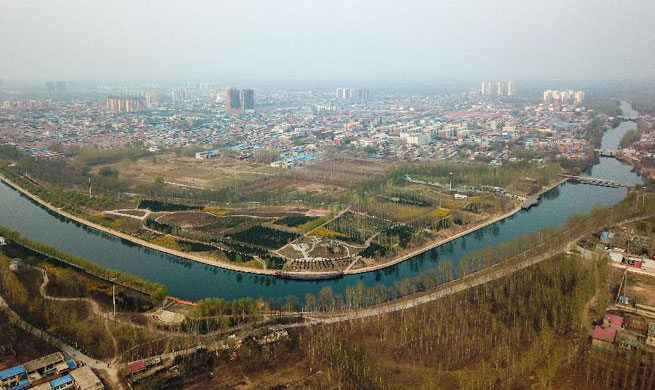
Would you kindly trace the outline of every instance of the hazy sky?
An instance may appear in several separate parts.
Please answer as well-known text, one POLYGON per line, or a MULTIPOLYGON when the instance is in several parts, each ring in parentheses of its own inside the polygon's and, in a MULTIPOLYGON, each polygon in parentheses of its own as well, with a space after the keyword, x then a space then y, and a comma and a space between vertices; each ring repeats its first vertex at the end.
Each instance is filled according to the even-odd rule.
POLYGON ((347 0, 233 0, 229 1, 159 0, 0 0, 0 78, 25 80, 63 79, 72 80, 183 80, 187 79, 215 81, 394 81, 552 78, 585 79, 622 78, 655 79, 655 0, 383 0, 369 1, 347 0))

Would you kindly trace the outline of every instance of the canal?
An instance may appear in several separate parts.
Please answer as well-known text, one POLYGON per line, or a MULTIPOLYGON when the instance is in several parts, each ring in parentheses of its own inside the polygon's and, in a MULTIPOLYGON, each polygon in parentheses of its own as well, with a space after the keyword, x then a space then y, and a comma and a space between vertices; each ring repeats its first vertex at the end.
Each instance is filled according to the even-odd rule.
MULTIPOLYGON (((271 276, 259 275, 227 270, 202 264, 140 246, 69 220, 44 208, 0 181, 0 224, 18 232, 24 236, 96 262, 104 266, 133 274, 166 285, 170 294, 183 299, 196 300, 208 297, 221 297, 227 299, 245 297, 282 298, 293 294, 302 302, 306 293, 316 294, 326 286, 331 286, 335 293, 343 293, 347 285, 353 285, 361 281, 367 287, 377 284, 391 285, 404 279, 414 277, 426 269, 437 267, 440 260, 451 259, 453 266, 457 270, 458 261, 471 252, 497 246, 518 236, 534 232, 544 227, 558 228, 573 214, 587 213, 597 204, 609 206, 618 202, 627 195, 627 189, 599 187, 583 184, 565 183, 544 194, 539 205, 410 259, 385 269, 331 280, 315 281, 286 280, 271 276)), ((644 181, 630 166, 612 158, 601 157, 599 163, 587 169, 583 174, 595 177, 615 180, 630 184, 639 184, 644 181)), ((608 131, 603 138, 603 148, 616 149, 623 134, 637 125, 631 121, 624 121, 616 128, 608 131)), ((620 102, 626 116, 638 115, 626 102, 620 102)))

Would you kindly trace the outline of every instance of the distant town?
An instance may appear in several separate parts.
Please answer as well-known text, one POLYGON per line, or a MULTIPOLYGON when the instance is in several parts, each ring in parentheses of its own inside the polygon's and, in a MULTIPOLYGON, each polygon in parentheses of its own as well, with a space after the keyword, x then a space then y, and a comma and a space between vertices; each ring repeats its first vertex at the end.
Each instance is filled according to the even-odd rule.
POLYGON ((593 110, 584 105, 584 91, 544 91, 543 100, 523 98, 513 81, 482 82, 480 90, 455 94, 394 94, 360 88, 339 88, 334 91, 285 91, 226 88, 216 83, 190 83, 183 87, 165 88, 156 85, 138 85, 128 89, 112 85, 98 85, 95 91, 74 94, 67 82, 47 82, 38 98, 25 98, 19 91, 7 90, 0 106, 0 142, 14 145, 38 157, 65 158, 77 149, 90 148, 101 150, 141 144, 153 151, 192 145, 206 148, 205 157, 218 155, 213 150, 223 149, 242 159, 252 159, 257 149, 268 149, 280 154, 270 163, 275 166, 292 168, 322 159, 329 149, 352 149, 365 156, 380 159, 465 161, 499 166, 522 158, 526 152, 545 159, 583 159, 591 147, 585 137, 585 130, 591 119, 586 113, 593 110))

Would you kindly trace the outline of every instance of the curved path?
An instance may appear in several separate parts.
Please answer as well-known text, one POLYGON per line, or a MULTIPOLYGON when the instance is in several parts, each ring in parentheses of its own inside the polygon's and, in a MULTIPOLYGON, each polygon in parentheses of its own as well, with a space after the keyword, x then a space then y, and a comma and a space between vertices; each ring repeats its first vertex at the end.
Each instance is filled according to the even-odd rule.
POLYGON ((72 297, 56 297, 47 294, 46 288, 49 282, 48 274, 46 270, 38 267, 31 267, 42 272, 43 281, 39 288, 40 295, 45 299, 48 300, 64 302, 84 302, 90 305, 94 314, 105 320, 104 321, 105 327, 112 341, 115 355, 112 363, 116 363, 116 357, 118 353, 118 343, 109 326, 108 321, 116 318, 110 318, 110 316, 102 310, 99 304, 94 299, 80 297, 76 298, 72 297))
POLYGON ((22 319, 7 303, 0 295, 0 310, 5 311, 8 315, 11 323, 38 338, 52 345, 65 352, 77 362, 80 362, 96 370, 101 370, 107 372, 115 389, 124 389, 119 378, 118 369, 114 368, 111 364, 92 358, 75 348, 55 337, 33 326, 22 319))

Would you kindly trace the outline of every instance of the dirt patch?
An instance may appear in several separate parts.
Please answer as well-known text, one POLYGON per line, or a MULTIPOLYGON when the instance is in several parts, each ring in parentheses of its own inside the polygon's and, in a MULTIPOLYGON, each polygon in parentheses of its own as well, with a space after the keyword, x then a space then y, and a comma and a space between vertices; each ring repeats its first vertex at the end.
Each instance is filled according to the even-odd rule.
POLYGON ((220 218, 209 213, 193 211, 186 211, 184 212, 178 212, 165 215, 158 219, 159 222, 175 226, 186 228, 190 228, 203 226, 218 222, 220 218))

